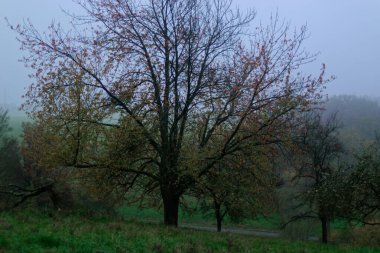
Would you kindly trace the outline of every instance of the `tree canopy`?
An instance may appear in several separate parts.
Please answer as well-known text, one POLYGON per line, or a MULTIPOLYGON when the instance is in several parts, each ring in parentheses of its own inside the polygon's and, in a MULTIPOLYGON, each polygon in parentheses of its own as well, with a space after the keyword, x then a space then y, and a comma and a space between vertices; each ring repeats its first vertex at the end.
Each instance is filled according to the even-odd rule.
POLYGON ((177 225, 179 198, 190 188, 225 161, 236 155, 243 155, 242 151, 250 145, 267 145, 278 142, 292 123, 291 118, 295 112, 305 110, 320 100, 325 83, 323 65, 318 76, 304 76, 301 71, 301 66, 314 60, 316 56, 303 50, 303 43, 308 35, 305 26, 295 32, 275 15, 268 26, 253 26, 255 12, 234 10, 228 0, 203 1, 163 0, 138 1, 102 0, 77 1, 85 11, 85 15, 73 15, 73 27, 69 32, 54 22, 45 33, 41 33, 30 23, 13 27, 17 32, 23 49, 27 52, 23 60, 33 71, 31 75, 35 82, 29 86, 24 106, 41 129, 41 138, 49 138, 36 152, 40 155, 34 158, 42 165, 44 158, 53 147, 56 155, 45 161, 54 166, 98 169, 106 172, 104 176, 112 182, 111 187, 127 189, 141 187, 144 194, 159 192, 163 202, 165 224, 177 225))

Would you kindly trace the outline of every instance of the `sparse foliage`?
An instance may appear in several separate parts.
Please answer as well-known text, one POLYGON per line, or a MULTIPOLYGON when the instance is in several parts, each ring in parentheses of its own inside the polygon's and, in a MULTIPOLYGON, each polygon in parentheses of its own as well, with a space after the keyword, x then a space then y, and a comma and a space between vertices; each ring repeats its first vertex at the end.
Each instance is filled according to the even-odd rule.
POLYGON ((290 221, 294 221, 303 218, 316 218, 320 220, 322 227, 322 242, 327 243, 328 239, 329 222, 336 216, 338 207, 337 202, 341 189, 338 184, 343 181, 339 178, 342 173, 340 173, 338 162, 339 155, 343 152, 341 144, 337 135, 340 125, 335 113, 324 121, 321 114, 317 113, 306 113, 303 125, 299 131, 297 141, 297 148, 301 152, 297 153, 298 167, 294 180, 298 180, 298 183, 303 185, 301 192, 301 204, 307 204, 309 209, 300 214, 293 217, 290 221))

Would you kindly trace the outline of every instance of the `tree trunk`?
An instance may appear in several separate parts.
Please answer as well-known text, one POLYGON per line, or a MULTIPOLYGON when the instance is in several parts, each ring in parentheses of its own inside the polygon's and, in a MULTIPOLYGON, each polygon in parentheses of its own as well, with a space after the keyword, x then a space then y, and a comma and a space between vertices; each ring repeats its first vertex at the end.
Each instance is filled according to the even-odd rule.
POLYGON ((329 231, 328 224, 328 219, 325 217, 323 217, 319 220, 321 220, 322 230, 322 243, 328 243, 328 235, 329 231))
POLYGON ((222 219, 219 217, 217 217, 217 231, 220 232, 221 232, 222 224, 222 219))
POLYGON ((169 226, 173 226, 177 227, 178 225, 178 221, 179 201, 179 196, 176 195, 169 192, 164 192, 162 194, 164 209, 164 224, 169 226))
POLYGON ((215 202, 214 201, 215 209, 215 214, 217 222, 217 231, 220 232, 221 232, 222 225, 222 221, 223 217, 222 217, 220 204, 218 204, 215 202))

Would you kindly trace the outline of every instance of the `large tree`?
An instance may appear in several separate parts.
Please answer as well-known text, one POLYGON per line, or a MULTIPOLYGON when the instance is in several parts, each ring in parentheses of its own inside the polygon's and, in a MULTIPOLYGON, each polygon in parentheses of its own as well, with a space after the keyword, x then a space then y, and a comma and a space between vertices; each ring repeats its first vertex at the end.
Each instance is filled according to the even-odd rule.
MULTIPOLYGON (((20 26, 13 27, 18 33, 22 48, 30 53, 23 59, 34 71, 32 75, 36 82, 29 87, 25 107, 41 120, 51 116, 50 105, 57 107, 55 119, 62 117, 95 125, 107 125, 112 118, 118 118, 115 129, 126 132, 119 139, 136 136, 140 142, 134 149, 129 146, 107 144, 103 146, 116 148, 111 154, 106 148, 99 148, 91 158, 77 154, 82 160, 70 158, 69 166, 106 168, 125 180, 122 185, 127 189, 134 185, 143 186, 148 193, 157 189, 162 197, 165 224, 177 225, 179 200, 183 193, 222 161, 240 152, 247 142, 254 142, 257 136, 278 121, 284 122, 283 127, 288 127, 287 120, 295 111, 304 109, 319 100, 325 82, 323 78, 324 66, 316 77, 303 75, 300 71, 302 65, 314 60, 314 56, 304 51, 302 44, 307 36, 304 26, 299 32, 291 32, 288 25, 273 17, 269 26, 253 28, 254 11, 247 11, 244 15, 238 10, 233 10, 231 1, 225 0, 202 1, 198 0, 151 0, 147 1, 127 0, 77 0, 87 14, 73 15, 73 28, 67 32, 59 25, 53 23, 46 33, 41 34, 30 23, 20 26), (78 85, 87 87, 84 93, 91 91, 93 102, 87 112, 102 112, 96 115, 83 118, 66 110, 70 105, 63 103, 55 103, 78 85), (96 158, 106 153, 114 160, 98 162, 96 158), (256 122, 252 129, 246 128, 247 120, 256 122), (136 152, 141 156, 126 160, 123 156, 129 157, 136 152), (218 147, 213 145, 215 137, 218 139, 218 147), (133 132, 128 132, 132 126, 133 132)), ((93 141, 117 140, 114 135, 105 134, 98 138, 92 138, 89 144, 78 136, 83 147, 93 147, 93 141)), ((268 135, 265 140, 269 143, 278 136, 268 135)))

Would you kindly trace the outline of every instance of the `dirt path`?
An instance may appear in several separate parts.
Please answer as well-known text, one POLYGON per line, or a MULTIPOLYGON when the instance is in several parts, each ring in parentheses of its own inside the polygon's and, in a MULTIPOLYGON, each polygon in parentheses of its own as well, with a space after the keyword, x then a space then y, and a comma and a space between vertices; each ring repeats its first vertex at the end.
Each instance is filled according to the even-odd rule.
MULTIPOLYGON (((260 231, 247 229, 235 228, 225 227, 227 228, 222 228, 222 232, 229 233, 243 234, 248 235, 252 235, 270 237, 280 237, 280 233, 279 232, 265 231, 260 231)), ((178 226, 182 228, 187 228, 196 230, 211 231, 215 232, 217 231, 215 227, 201 225, 181 224, 178 226)))
MULTIPOLYGON (((227 228, 222 228, 222 232, 227 233, 233 233, 237 234, 250 235, 275 238, 280 238, 281 236, 280 232, 270 231, 261 231, 249 229, 226 227, 227 228)), ((187 228, 196 230, 209 231, 215 232, 217 231, 215 227, 201 225, 181 224, 178 226, 182 228, 187 228)), ((319 239, 320 238, 314 236, 310 236, 308 240, 314 241, 318 241, 319 239)))

